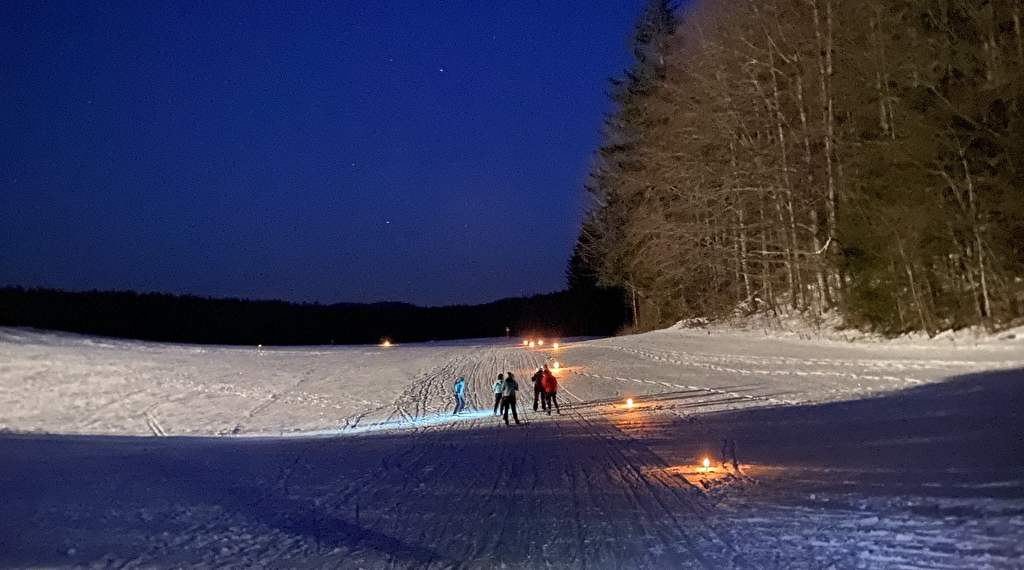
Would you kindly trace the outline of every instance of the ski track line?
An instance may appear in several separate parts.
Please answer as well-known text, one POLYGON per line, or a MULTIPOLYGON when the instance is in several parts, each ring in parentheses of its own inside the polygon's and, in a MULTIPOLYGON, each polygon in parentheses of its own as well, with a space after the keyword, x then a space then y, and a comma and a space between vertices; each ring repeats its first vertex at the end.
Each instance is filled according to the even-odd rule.
POLYGON ((294 390, 301 384, 309 379, 316 370, 313 368, 309 368, 287 389, 273 393, 260 403, 246 412, 235 424, 230 430, 222 431, 222 433, 236 433, 241 430, 243 424, 251 420, 258 414, 271 405, 277 402, 307 404, 301 397, 298 401, 288 398, 288 394, 294 390))
MULTIPOLYGON (((463 560, 475 561, 492 559, 502 543, 502 538, 508 525, 509 516, 513 508, 523 509, 522 505, 515 507, 516 496, 522 483, 521 467, 510 461, 511 439, 503 433, 501 448, 496 454, 492 448, 489 456, 480 458, 482 465, 474 477, 478 480, 488 467, 496 473, 487 495, 481 498, 484 505, 492 505, 497 499, 502 499, 500 531, 491 533, 492 540, 469 544, 469 553, 464 553, 463 560)), ((508 357, 513 355, 506 350, 500 349, 488 352, 475 365, 473 378, 479 390, 474 391, 474 403, 476 393, 484 393, 491 397, 494 392, 489 388, 500 370, 519 369, 519 365, 508 365, 508 357), (499 356, 505 357, 500 363, 499 356)), ((463 499, 468 497, 474 485, 469 485, 463 499)), ((485 409, 494 409, 493 401, 488 401, 485 409)), ((464 561, 454 567, 461 568, 467 566, 464 561)), ((528 440, 531 434, 526 430, 523 437, 528 440)), ((469 427, 473 428, 478 421, 474 420, 469 427)), ((522 422, 528 424, 523 413, 522 422)))
MULTIPOLYGON (((736 555, 736 550, 723 538, 711 528, 706 518, 708 510, 704 508, 699 508, 692 498, 681 494, 681 488, 670 480, 664 480, 663 483, 682 503, 690 508, 693 514, 702 520, 706 529, 716 538, 724 543, 736 555)), ((651 487, 650 479, 641 471, 637 471, 635 464, 626 458, 623 450, 625 446, 624 441, 628 441, 642 446, 646 449, 640 441, 636 440, 610 423, 611 428, 620 433, 622 437, 612 437, 611 440, 617 442, 620 454, 627 465, 646 486, 651 487)), ((653 459, 654 457, 663 469, 671 467, 655 453, 649 450, 653 459)), ((588 424, 593 425, 583 414, 573 409, 573 413, 588 422, 588 424)), ((657 471, 654 477, 659 480, 664 478, 664 472, 657 471)), ((602 421, 607 421, 599 411, 597 411, 598 417, 602 417, 602 421)), ((695 488, 686 480, 687 488, 695 488)), ((710 404, 719 403, 717 401, 710 404)))
MULTIPOLYGON (((492 449, 489 456, 481 459, 481 465, 474 471, 473 484, 467 485, 461 500, 465 501, 476 487, 475 483, 489 468, 496 471, 489 492, 482 500, 484 504, 493 505, 496 501, 500 503, 501 517, 499 526, 503 531, 507 526, 509 516, 514 508, 524 508, 515 504, 524 480, 524 473, 537 473, 537 467, 527 470, 515 460, 514 447, 509 436, 503 436, 501 448, 497 453, 492 449)), ((474 391, 474 395, 478 393, 485 393, 489 396, 493 393, 490 389, 491 378, 496 378, 497 371, 519 370, 523 368, 522 363, 523 358, 514 358, 514 353, 499 349, 476 362, 473 374, 476 386, 487 388, 474 391), (513 364, 509 366, 509 356, 513 357, 513 364), (499 363, 499 356, 506 357, 499 363)), ((490 559, 503 543, 502 536, 504 532, 492 533, 493 541, 468 545, 468 550, 462 558, 466 560, 490 559)), ((456 518, 453 513, 441 527, 443 536, 453 534, 443 531, 455 522, 462 523, 464 519, 456 518)), ((465 429, 472 429, 480 420, 473 420, 465 429)), ((529 423, 525 411, 521 418, 525 424, 529 423)), ((526 430, 523 437, 529 441, 531 434, 526 430)), ((464 567, 467 563, 457 563, 454 568, 464 567)), ((494 403, 488 402, 487 409, 492 409, 494 403)), ((528 460, 535 462, 536 458, 527 457, 528 460)), ((537 497, 529 497, 536 503, 537 497)), ((455 426, 454 421, 448 426, 455 426)), ((470 401, 467 397, 467 408, 470 401)), ((523 541, 521 534, 518 538, 523 541)))
MULTIPOLYGON (((432 528, 439 536, 426 540, 423 544, 440 544, 449 548, 443 549, 451 552, 453 546, 450 542, 446 542, 442 539, 461 535, 457 532, 450 532, 449 528, 453 526, 454 522, 463 520, 461 513, 457 513, 455 509, 449 509, 442 523, 432 528)), ((459 499, 455 504, 461 504, 465 503, 486 471, 490 468, 489 461, 480 461, 476 466, 459 499)), ((457 563, 453 566, 445 566, 439 561, 432 559, 423 567, 429 570, 436 563, 438 568, 462 568, 464 563, 457 563)), ((447 461, 449 468, 445 470, 445 474, 454 466, 454 462, 447 461)), ((439 428, 447 431, 453 428, 451 423, 447 427, 439 428)), ((430 478, 437 478, 441 475, 432 473, 430 478)), ((435 448, 438 444, 436 437, 432 443, 435 448)), ((435 452, 431 457, 438 456, 435 452)))
MULTIPOLYGON (((348 480, 347 488, 339 494, 334 506, 337 511, 345 510, 350 513, 362 510, 364 514, 357 519, 353 518, 351 524, 377 535, 388 537, 401 536, 402 529, 389 528, 388 523, 396 521, 389 502, 396 497, 401 497, 417 490, 420 479, 406 474, 418 471, 414 467, 429 458, 430 445, 422 445, 418 441, 384 453, 380 458, 383 474, 373 471, 368 471, 360 478, 348 480), (396 471, 400 474, 401 485, 393 493, 389 486, 396 471), (382 501, 389 504, 382 505, 382 501)), ((372 544, 366 544, 366 539, 360 538, 350 545, 347 556, 356 556, 372 551, 387 556, 387 567, 394 568, 401 562, 399 558, 377 548, 372 544)))
MULTIPOLYGON (((454 370, 467 368, 465 358, 456 358, 420 377, 414 383, 420 386, 408 391, 396 401, 396 408, 406 416, 416 418, 426 414, 431 407, 430 402, 438 397, 450 395, 446 391, 447 380, 455 375, 454 370), (415 408, 411 414, 406 410, 411 406, 415 408)), ((426 468, 418 468, 421 462, 447 455, 435 449, 441 444, 436 436, 456 428, 458 422, 447 422, 442 424, 415 428, 412 433, 419 433, 428 439, 410 446, 418 452, 410 464, 408 448, 387 455, 399 459, 392 463, 401 465, 401 471, 421 472, 426 468)), ((450 512, 446 520, 438 525, 420 528, 420 544, 437 544, 437 540, 431 538, 431 533, 440 532, 442 537, 451 536, 447 530, 457 520, 454 512, 450 512)), ((470 484, 466 486, 461 500, 465 501, 487 469, 488 461, 484 461, 475 469, 470 484)), ((453 469, 453 462, 441 461, 442 470, 438 471, 437 467, 431 466, 431 479, 442 479, 453 469)), ((419 490, 419 478, 404 478, 405 483, 398 496, 419 490)), ((374 482, 381 480, 369 474, 363 483, 360 495, 374 492, 374 482)), ((385 526, 390 518, 383 513, 372 528, 379 532, 408 530, 403 528, 377 530, 385 526)), ((434 566, 459 568, 462 564, 446 565, 439 561, 430 560, 427 564, 427 568, 434 566)), ((494 487, 505 474, 503 470, 498 472, 494 487)), ((478 420, 471 420, 464 429, 472 429, 478 420)), ((400 561, 392 557, 390 567, 397 567, 400 561)), ((474 372, 486 364, 477 361, 474 372)))
MULTIPOLYGON (((495 532, 490 533, 490 540, 482 545, 477 545, 469 558, 473 559, 483 559, 492 558, 500 545, 502 537, 506 535, 510 510, 506 505, 498 507, 500 519, 497 524, 497 528, 495 532)), ((487 498, 497 497, 508 472, 503 469, 497 469, 492 484, 487 494, 487 498)), ((501 464, 508 462, 510 444, 508 438, 502 438, 501 448, 497 455, 501 464)), ((493 500, 486 500, 485 504, 491 506, 492 510, 489 514, 493 517, 497 514, 493 509, 493 500)))
MULTIPOLYGON (((666 535, 657 522, 651 519, 652 508, 645 504, 645 499, 655 499, 651 497, 642 497, 635 488, 639 481, 626 465, 628 461, 617 448, 611 444, 613 436, 602 436, 595 426, 578 414, 573 414, 573 419, 596 441, 602 441, 604 445, 604 453, 609 462, 624 485, 620 485, 625 492, 625 496, 633 506, 633 512, 642 513, 635 520, 635 524, 642 528, 646 537, 658 539, 660 543, 659 548, 667 548, 671 553, 673 544, 682 544, 700 566, 704 568, 714 568, 694 544, 689 534, 677 527, 681 540, 676 540, 666 535)), ((671 512, 665 509, 667 515, 671 518, 671 512)), ((684 561, 676 561, 680 564, 684 561)))
POLYGON ((163 402, 154 404, 145 410, 143 414, 146 423, 150 430, 155 436, 162 437, 166 436, 166 433, 156 418, 153 412, 157 407, 163 404, 163 402))
MULTIPOLYGON (((602 418, 608 426, 602 430, 576 410, 572 409, 569 413, 574 421, 596 440, 603 441, 611 452, 608 457, 614 462, 616 471, 626 480, 630 480, 648 492, 641 496, 632 485, 626 487, 637 505, 649 516, 653 514, 650 509, 643 506, 644 498, 653 501, 668 518, 684 540, 686 547, 694 557, 703 567, 715 569, 735 566, 740 561, 740 567, 749 568, 732 545, 710 527, 705 518, 701 515, 702 539, 721 546, 716 550, 724 549, 732 554, 729 566, 723 566, 720 560, 709 561, 707 554, 694 542, 693 531, 687 529, 680 523, 674 510, 667 505, 649 480, 627 456, 620 437, 636 445, 643 445, 622 432, 602 418), (618 438, 610 430, 618 432, 618 438)), ((699 514, 699 509, 694 503, 694 499, 673 493, 677 500, 695 514, 699 514)), ((657 455, 648 450, 649 454, 660 462, 664 468, 668 466, 657 455)), ((675 542, 663 536, 662 540, 668 547, 675 542)), ((669 489, 675 489, 670 485, 665 485, 669 489)))
POLYGON ((438 383, 441 376, 447 377, 446 373, 451 367, 451 359, 415 377, 413 381, 393 403, 394 411, 385 418, 385 423, 390 421, 396 414, 400 417, 399 424, 406 423, 413 423, 419 418, 427 414, 426 404, 431 400, 431 393, 437 391, 433 385, 438 383))
POLYGON ((686 385, 657 381, 633 378, 615 377, 579 371, 574 374, 590 377, 625 382, 644 383, 654 385, 660 385, 685 390, 695 391, 727 396, 734 398, 738 401, 749 400, 763 401, 778 405, 799 405, 810 402, 801 400, 785 400, 768 396, 761 396, 749 394, 741 394, 729 391, 693 385, 686 385))
MULTIPOLYGON (((800 377, 817 376, 822 379, 837 375, 843 375, 851 377, 856 380, 883 379, 879 377, 843 373, 806 373, 799 371, 790 372, 786 371, 753 371, 693 362, 683 361, 653 356, 640 350, 621 347, 612 347, 625 352, 644 358, 673 363, 683 367, 690 366, 709 369, 719 372, 725 372, 730 374, 747 375, 761 374, 769 376, 781 376, 800 377)), ((827 383, 833 393, 840 394, 857 394, 861 392, 847 384, 830 379, 827 383)), ((912 384, 923 382, 916 379, 904 379, 893 377, 888 378, 900 381, 906 381, 912 384)), ((746 398, 747 395, 736 394, 736 398, 746 398)), ((643 380, 631 379, 637 382, 646 382, 643 380)), ((783 404, 788 402, 780 400, 783 404)), ((645 381, 653 383, 655 381, 645 381)))
POLYGON ((645 350, 649 352, 672 356, 678 358, 685 356, 693 358, 721 362, 736 362, 748 364, 775 364, 873 368, 899 370, 943 370, 953 367, 959 367, 975 369, 1014 368, 1024 366, 1024 360, 984 361, 893 359, 845 359, 805 358, 781 356, 754 356, 689 352, 649 348, 645 349, 635 349, 627 347, 614 347, 623 350, 645 350))
MULTIPOLYGON (((736 362, 752 364, 802 364, 874 368, 886 368, 898 370, 914 369, 921 370, 935 369, 942 370, 952 367, 960 367, 984 370, 999 368, 1017 368, 1024 367, 1024 360, 1019 359, 994 361, 986 360, 928 359, 895 357, 891 358, 869 358, 857 359, 780 356, 760 356, 698 352, 681 352, 677 350, 660 349, 647 346, 641 349, 615 343, 618 339, 609 339, 605 342, 597 341, 591 344, 591 348, 601 348, 624 351, 643 350, 676 356, 685 355, 690 357, 722 362, 736 362)), ((818 347, 819 350, 829 350, 829 347, 818 347)), ((864 347, 855 343, 854 347, 864 347)))
MULTIPOLYGON (((411 419, 421 416, 427 411, 427 403, 437 391, 430 388, 444 372, 452 368, 450 361, 436 369, 417 379, 414 384, 422 385, 414 392, 407 390, 396 402, 397 411, 411 419), (410 402, 415 405, 415 416, 405 409, 410 402)), ((256 504, 265 503, 275 498, 288 502, 288 481, 296 471, 306 464, 301 454, 293 458, 284 460, 272 485, 260 495, 256 504)), ((416 443, 385 454, 380 461, 387 468, 390 459, 391 466, 398 465, 402 471, 408 470, 410 458, 414 463, 429 459, 427 451, 433 448, 416 443)), ((357 505, 366 503, 361 497, 371 496, 383 490, 379 486, 382 479, 370 471, 362 480, 348 484, 348 491, 341 495, 341 507, 354 500, 357 505)), ((372 531, 379 532, 376 528, 385 527, 390 518, 384 508, 375 523, 363 524, 362 527, 372 531)), ((362 551, 375 550, 372 545, 366 547, 360 539, 352 548, 351 554, 357 554, 362 551)), ((421 431, 429 437, 430 433, 436 430, 449 428, 449 425, 420 427, 412 432, 421 431)), ((402 478, 405 483, 398 495, 413 491, 409 487, 420 479, 402 478)), ((393 556, 388 556, 392 567, 399 563, 406 564, 393 556)), ((297 385, 307 378, 301 378, 297 385)), ((385 532, 381 533, 386 536, 392 536, 385 532)), ((433 560, 428 566, 433 565, 433 560)))
POLYGON ((792 370, 752 370, 722 366, 708 363, 681 360, 660 356, 643 350, 624 348, 619 349, 652 360, 667 362, 681 366, 690 366, 708 369, 713 371, 746 376, 754 375, 767 376, 811 376, 845 378, 856 380, 881 380, 893 382, 904 382, 912 384, 923 384, 924 380, 908 377, 870 375, 847 372, 808 371, 792 370))
POLYGON ((104 417, 100 416, 100 412, 118 406, 128 404, 137 396, 146 392, 145 390, 136 390, 128 393, 123 396, 114 397, 91 410, 90 411, 90 418, 82 424, 83 430, 94 427, 101 423, 110 421, 110 417, 104 417))
MULTIPOLYGON (((484 548, 477 545, 471 545, 471 552, 465 553, 464 560, 484 560, 493 558, 502 544, 502 538, 507 536, 506 531, 510 514, 515 506, 515 500, 520 484, 520 478, 516 476, 515 465, 511 460, 512 454, 512 446, 510 442, 510 436, 503 436, 500 452, 485 459, 496 473, 489 492, 483 499, 484 504, 492 505, 497 501, 500 514, 497 531, 490 533, 492 540, 486 542, 484 548), (500 468, 494 469, 494 465, 500 468)), ((512 528, 513 533, 520 529, 512 528)), ((521 504, 518 508, 524 508, 521 504)), ((463 563, 458 567, 464 567, 463 563)))
POLYGON ((586 531, 581 516, 581 504, 579 494, 579 485, 574 466, 570 463, 565 466, 563 476, 568 482, 571 493, 571 502, 573 509, 573 521, 575 529, 576 549, 579 553, 580 566, 582 570, 586 570, 588 566, 587 559, 586 531))

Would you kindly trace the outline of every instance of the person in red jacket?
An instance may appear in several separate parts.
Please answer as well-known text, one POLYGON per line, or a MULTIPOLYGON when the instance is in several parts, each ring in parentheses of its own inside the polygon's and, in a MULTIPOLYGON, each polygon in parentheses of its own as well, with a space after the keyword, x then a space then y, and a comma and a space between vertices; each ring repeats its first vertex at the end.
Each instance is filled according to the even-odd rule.
POLYGON ((545 364, 542 371, 543 376, 542 382, 545 393, 544 397, 546 404, 546 410, 549 416, 553 405, 558 414, 560 414, 560 409, 557 400, 557 393, 558 385, 557 378, 551 372, 545 364))

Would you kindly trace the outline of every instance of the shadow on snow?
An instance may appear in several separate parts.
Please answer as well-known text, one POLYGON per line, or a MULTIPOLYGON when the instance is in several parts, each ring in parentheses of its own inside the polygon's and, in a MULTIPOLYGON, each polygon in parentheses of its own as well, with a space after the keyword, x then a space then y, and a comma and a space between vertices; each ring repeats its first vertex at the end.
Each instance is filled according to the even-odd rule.
MULTIPOLYGON (((200 565, 212 549, 231 548, 241 534, 259 532, 300 539, 306 556, 377 556, 411 566, 446 565, 473 555, 472 547, 497 529, 473 521, 481 502, 510 513, 504 525, 561 525, 567 513, 542 510, 568 507, 566 481, 529 474, 542 461, 550 463, 593 462, 583 469, 601 470, 600 453, 573 452, 596 437, 564 417, 523 427, 371 433, 353 436, 294 438, 171 438, 0 434, 0 567, 72 565, 111 556, 126 561, 147 556, 172 566, 200 565), (528 493, 546 493, 536 512, 518 512, 516 505, 528 493), (518 471, 528 487, 504 489, 502 472, 518 471), (461 542, 438 541, 439 527, 463 534, 461 542)), ((851 485, 871 486, 871 493, 903 492, 907 486, 937 494, 1020 497, 1021 486, 1002 486, 1000 481, 1024 479, 1024 370, 977 373, 863 400, 816 405, 763 408, 689 416, 659 426, 656 436, 626 445, 668 449, 680 457, 720 448, 722 438, 734 440, 741 463, 853 472, 851 485)), ((614 522, 620 514, 610 507, 587 514, 591 523, 614 522)), ((633 456, 653 464, 661 460, 646 450, 633 456)), ((611 494, 615 488, 606 486, 591 492, 611 494)))

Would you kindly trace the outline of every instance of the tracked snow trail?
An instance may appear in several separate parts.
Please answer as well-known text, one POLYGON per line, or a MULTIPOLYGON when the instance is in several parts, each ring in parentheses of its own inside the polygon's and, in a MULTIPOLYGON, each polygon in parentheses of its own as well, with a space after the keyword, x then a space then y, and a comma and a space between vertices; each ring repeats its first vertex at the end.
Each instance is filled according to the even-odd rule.
POLYGON ((674 331, 566 345, 557 351, 528 350, 499 341, 407 346, 274 349, 180 346, 109 341, 22 331, 0 331, 0 426, 15 431, 0 434, 0 568, 435 568, 964 568, 1021 569, 1024 556, 1024 450, 1020 444, 1024 353, 999 345, 940 351, 928 346, 902 348, 765 340, 752 335, 674 331), (559 360, 562 415, 528 413, 532 393, 529 377, 537 365, 559 360), (492 415, 492 381, 510 370, 521 380, 520 411, 528 425, 506 427, 492 415), (451 385, 459 375, 468 378, 468 412, 452 418, 451 385), (714 459, 710 473, 694 467, 703 456, 714 459))
MULTIPOLYGON (((0 558, 3 567, 67 567, 82 564, 94 567, 241 567, 248 564, 310 568, 493 568, 745 568, 736 550, 694 514, 709 511, 700 493, 648 478, 643 466, 656 460, 649 452, 629 446, 601 417, 573 416, 560 422, 545 419, 526 428, 442 426, 421 429, 412 434, 360 436, 349 440, 191 441, 161 445, 119 440, 10 439, 3 443, 3 460, 22 453, 45 456, 46 470, 63 482, 42 497, 42 504, 27 507, 34 533, 6 546, 0 558)), ((25 494, 28 480, 5 473, 5 489, 25 494)))

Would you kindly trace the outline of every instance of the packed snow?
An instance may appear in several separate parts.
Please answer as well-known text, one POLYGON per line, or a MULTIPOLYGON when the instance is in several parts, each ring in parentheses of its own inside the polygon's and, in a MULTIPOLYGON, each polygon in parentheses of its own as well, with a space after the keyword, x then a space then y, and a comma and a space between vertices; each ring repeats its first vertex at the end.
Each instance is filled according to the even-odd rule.
POLYGON ((560 348, 524 348, 518 339, 344 347, 232 347, 159 344, 17 329, 0 329, 0 567, 5 568, 621 568, 877 568, 1024 569, 1024 333, 883 341, 708 327, 674 328, 641 335, 593 340, 560 339, 560 348), (520 380, 519 427, 494 416, 491 385, 499 373, 510 371, 520 380), (560 379, 560 413, 533 412, 532 372, 546 362, 560 379), (453 418, 451 385, 461 375, 467 379, 468 411, 453 418))

